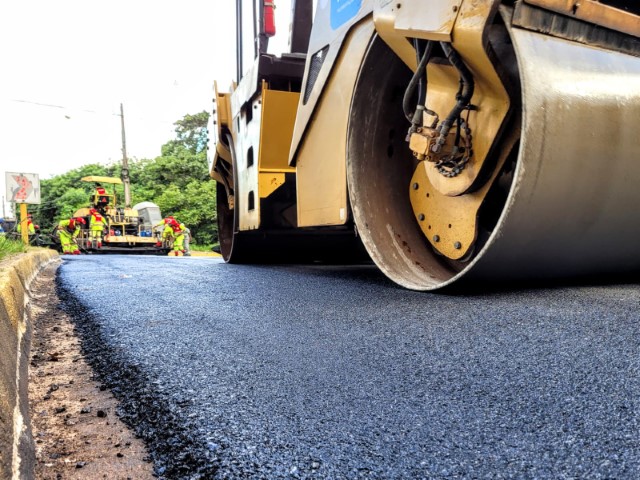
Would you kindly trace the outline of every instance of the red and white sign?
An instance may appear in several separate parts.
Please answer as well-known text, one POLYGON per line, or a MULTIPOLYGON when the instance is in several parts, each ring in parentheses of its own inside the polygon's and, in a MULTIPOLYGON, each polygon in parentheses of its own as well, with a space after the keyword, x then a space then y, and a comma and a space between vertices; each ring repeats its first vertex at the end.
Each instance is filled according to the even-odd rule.
POLYGON ((6 180, 6 185, 7 201, 10 202, 32 204, 40 204, 41 202, 39 178, 38 174, 26 173, 5 172, 6 180))

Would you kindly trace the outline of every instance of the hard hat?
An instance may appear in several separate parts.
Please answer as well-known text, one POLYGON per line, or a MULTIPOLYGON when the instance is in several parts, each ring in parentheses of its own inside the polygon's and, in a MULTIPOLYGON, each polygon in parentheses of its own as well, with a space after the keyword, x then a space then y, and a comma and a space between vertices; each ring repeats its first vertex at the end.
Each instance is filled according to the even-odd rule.
POLYGON ((32 218, 32 214, 28 213, 30 214, 27 214, 28 219, 29 218, 32 218))
POLYGON ((88 211, 92 214, 93 214, 97 212, 98 211, 94 208, 92 208, 88 211))
POLYGON ((86 224, 86 220, 85 222, 84 218, 79 217, 74 220, 81 224, 86 224))

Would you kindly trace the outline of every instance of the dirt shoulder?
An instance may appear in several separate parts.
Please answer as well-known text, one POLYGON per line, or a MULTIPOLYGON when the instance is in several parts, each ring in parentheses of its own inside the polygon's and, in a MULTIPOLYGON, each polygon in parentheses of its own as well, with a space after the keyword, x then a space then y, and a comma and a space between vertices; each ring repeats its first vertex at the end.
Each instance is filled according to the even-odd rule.
POLYGON ((35 479, 42 479, 149 479, 154 478, 144 443, 118 419, 116 414, 117 402, 108 390, 93 380, 93 372, 82 356, 79 339, 75 336, 73 326, 68 316, 58 308, 59 301, 55 291, 55 265, 43 271, 32 284, 29 307, 34 325, 29 373, 29 396, 31 423, 36 447, 35 479))

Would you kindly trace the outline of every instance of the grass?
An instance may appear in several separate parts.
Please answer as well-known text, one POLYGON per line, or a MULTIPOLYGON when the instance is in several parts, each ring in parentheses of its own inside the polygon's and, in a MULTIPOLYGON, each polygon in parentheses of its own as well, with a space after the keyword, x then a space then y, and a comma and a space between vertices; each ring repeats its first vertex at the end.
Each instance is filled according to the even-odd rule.
POLYGON ((27 251, 27 247, 19 240, 12 240, 5 237, 7 236, 0 236, 0 261, 10 255, 18 253, 22 253, 27 251))
POLYGON ((220 244, 216 243, 217 244, 202 244, 204 245, 191 243, 190 245, 190 249, 194 251, 207 252, 211 252, 213 247, 220 244))
POLYGON ((191 243, 190 248, 192 256, 220 257, 218 251, 212 249, 219 245, 219 243, 211 244, 197 244, 191 243))

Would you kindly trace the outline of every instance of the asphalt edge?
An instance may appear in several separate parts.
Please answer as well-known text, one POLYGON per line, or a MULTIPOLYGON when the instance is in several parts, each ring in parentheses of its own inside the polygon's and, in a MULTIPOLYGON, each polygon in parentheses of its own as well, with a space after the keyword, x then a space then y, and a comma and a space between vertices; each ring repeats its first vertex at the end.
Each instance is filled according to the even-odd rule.
POLYGON ((194 439, 192 432, 198 428, 194 421, 180 414, 188 400, 172 398, 166 391, 158 389, 158 381, 139 364, 133 361, 105 335, 100 315, 78 298, 65 280, 64 275, 57 275, 56 279, 57 293, 62 309, 71 317, 76 335, 81 339, 81 352, 95 374, 94 379, 111 392, 119 403, 116 412, 118 416, 146 445, 155 475, 161 480, 190 480, 218 478, 219 462, 219 452, 203 442, 194 439))
POLYGON ((30 426, 28 395, 28 370, 32 330, 32 325, 29 313, 30 285, 41 270, 53 262, 58 261, 58 253, 53 250, 41 248, 33 248, 24 253, 9 257, 0 263, 0 478, 13 479, 25 479, 32 478, 35 459, 35 447, 30 426))

